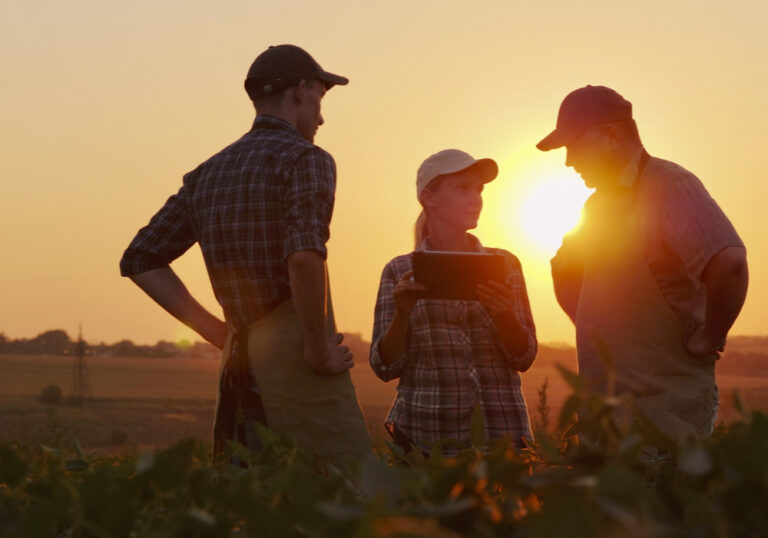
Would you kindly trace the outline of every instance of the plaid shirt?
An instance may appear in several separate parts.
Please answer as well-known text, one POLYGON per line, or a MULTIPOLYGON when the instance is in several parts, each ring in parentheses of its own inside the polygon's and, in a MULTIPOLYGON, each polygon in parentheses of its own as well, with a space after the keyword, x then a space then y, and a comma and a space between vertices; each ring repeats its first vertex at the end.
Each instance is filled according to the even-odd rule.
MULTIPOLYGON (((383 363, 379 350, 380 340, 394 317, 393 289, 404 273, 412 268, 412 254, 396 257, 387 264, 383 271, 376 304, 370 363, 376 375, 385 381, 398 378, 397 396, 386 420, 389 431, 395 425, 421 449, 426 450, 439 439, 452 439, 468 445, 472 412, 478 403, 484 412, 487 437, 492 438, 508 436, 522 446, 522 438, 532 438, 519 372, 529 367, 537 352, 537 340, 520 262, 515 256, 505 250, 484 248, 476 238, 470 235, 476 251, 502 254, 505 258, 506 282, 515 294, 514 314, 528 332, 528 348, 524 354, 516 357, 505 349, 490 314, 479 301, 466 301, 419 299, 410 317, 407 346, 404 355, 387 366, 383 363)), ((431 249, 426 239, 420 248, 431 249)))
POLYGON ((302 138, 290 124, 272 116, 258 116, 250 132, 184 176, 183 185, 136 236, 124 254, 120 264, 122 276, 128 276, 167 266, 195 243, 199 242, 216 297, 231 328, 245 327, 264 316, 291 296, 286 257, 296 251, 315 250, 325 257, 336 184, 335 162, 328 153, 302 138))

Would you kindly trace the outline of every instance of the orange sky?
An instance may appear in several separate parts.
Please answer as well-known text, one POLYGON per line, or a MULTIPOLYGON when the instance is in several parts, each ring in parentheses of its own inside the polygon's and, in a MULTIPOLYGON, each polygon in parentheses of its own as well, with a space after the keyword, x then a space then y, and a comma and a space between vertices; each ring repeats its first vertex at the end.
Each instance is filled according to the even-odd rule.
MULTIPOLYGON (((289 42, 305 47, 328 69, 350 77, 350 86, 331 90, 323 103, 326 122, 315 141, 336 157, 339 176, 329 260, 332 288, 340 329, 369 336, 380 270, 390 258, 410 250, 413 221, 417 214, 414 171, 425 156, 451 146, 498 160, 501 176, 485 190, 486 206, 477 233, 483 242, 514 251, 522 260, 540 341, 573 342, 573 329, 555 304, 547 267, 561 229, 566 229, 588 192, 564 165, 564 151, 538 153, 533 145, 553 128, 559 103, 566 93, 588 83, 612 86, 632 102, 643 140, 652 154, 677 161, 698 175, 735 224, 748 248, 751 274, 750 293, 734 334, 766 334, 768 254, 765 247, 768 147, 768 3, 756 0, 717 4, 678 0, 637 4, 604 1, 527 3, 502 1, 463 3, 434 2, 204 2, 198 1, 70 2, 0 2, 0 178, 0 244, 3 248, 0 285, 0 331, 12 337, 30 337, 48 328, 62 328, 74 335, 81 320, 88 341, 130 339, 144 343, 192 336, 118 273, 118 260, 133 235, 181 184, 181 175, 248 130, 253 112, 241 84, 251 60, 268 45, 289 42), (554 222, 544 239, 528 230, 554 222)), ((173 265, 201 301, 219 313, 197 247, 173 265)))

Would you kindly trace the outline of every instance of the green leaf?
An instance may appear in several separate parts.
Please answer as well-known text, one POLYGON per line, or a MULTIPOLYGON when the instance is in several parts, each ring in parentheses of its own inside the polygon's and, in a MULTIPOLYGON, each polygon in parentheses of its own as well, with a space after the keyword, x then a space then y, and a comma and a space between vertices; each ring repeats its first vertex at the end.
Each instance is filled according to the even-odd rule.
POLYGON ((570 370, 566 368, 559 364, 556 364, 557 368, 564 379, 574 390, 578 392, 584 390, 586 387, 586 383, 577 373, 570 370))
POLYGON ((450 499, 438 505, 426 505, 413 509, 413 515, 424 517, 429 517, 438 518, 457 515, 476 507, 479 503, 478 498, 466 496, 456 499, 450 499))
POLYGON ((635 505, 644 494, 645 490, 641 478, 625 466, 617 463, 610 463, 605 466, 599 474, 598 483, 598 492, 602 497, 616 501, 624 505, 635 505))
POLYGON ((84 454, 83 450, 77 438, 73 437, 73 444, 75 452, 77 456, 80 460, 85 460, 86 458, 84 454))
POLYGON ((576 395, 570 395, 562 406, 557 427, 562 430, 574 423, 574 417, 582 403, 581 398, 576 395))
POLYGON ((400 485, 394 469, 381 462, 371 455, 363 463, 360 469, 360 476, 359 481, 361 489, 364 495, 370 499, 380 499, 387 503, 388 506, 393 506, 399 496, 400 485))
POLYGON ((470 430, 470 439, 472 447, 476 449, 481 449, 487 444, 488 438, 486 432, 486 427, 484 414, 482 409, 478 402, 474 407, 471 419, 470 430))
POLYGON ((161 490, 171 490, 175 488, 183 482, 187 473, 191 470, 194 454, 196 450, 195 446, 197 441, 193 439, 187 439, 181 441, 170 447, 155 454, 153 465, 142 474, 144 478, 155 482, 161 490))
POLYGON ((547 432, 543 431, 544 432, 536 432, 535 441, 532 445, 533 448, 536 452, 545 462, 552 463, 559 462, 562 458, 555 439, 547 432))
POLYGON ((445 458, 443 450, 443 441, 438 441, 432 445, 429 455, 428 461, 431 463, 442 462, 445 458))
POLYGON ((68 460, 65 465, 65 469, 68 471, 84 471, 89 469, 89 465, 84 459, 76 459, 68 460))
POLYGON ((712 470, 714 463, 712 458, 708 451, 703 446, 695 445, 685 449, 679 457, 678 465, 681 471, 691 476, 697 477, 706 475, 712 470))
POLYGON ((425 463, 426 459, 422 451, 419 448, 415 447, 405 456, 405 461, 406 461, 413 466, 421 467, 425 463))
POLYGON ((61 451, 58 449, 53 448, 45 445, 40 445, 41 450, 45 453, 53 456, 57 458, 61 458, 61 451))
POLYGON ((198 523, 206 527, 214 527, 216 523, 216 517, 209 512, 202 510, 193 508, 188 511, 188 515, 194 520, 198 523))
POLYGON ((154 455, 148 451, 144 451, 136 458, 134 471, 138 474, 142 474, 151 469, 154 464, 154 455))
POLYGON ((363 506, 345 505, 329 502, 320 502, 316 505, 316 509, 322 514, 334 519, 342 521, 351 521, 360 519, 365 515, 366 510, 363 506))
POLYGON ((395 460, 403 460, 405 457, 405 452, 403 448, 392 441, 386 438, 384 441, 391 454, 395 457, 395 460))
POLYGON ((736 388, 732 392, 734 406, 743 419, 749 418, 749 412, 740 389, 736 388))
POLYGON ((23 480, 27 473, 28 469, 27 463, 18 456, 11 448, 4 446, 0 448, 0 483, 4 483, 11 487, 18 485, 23 480))

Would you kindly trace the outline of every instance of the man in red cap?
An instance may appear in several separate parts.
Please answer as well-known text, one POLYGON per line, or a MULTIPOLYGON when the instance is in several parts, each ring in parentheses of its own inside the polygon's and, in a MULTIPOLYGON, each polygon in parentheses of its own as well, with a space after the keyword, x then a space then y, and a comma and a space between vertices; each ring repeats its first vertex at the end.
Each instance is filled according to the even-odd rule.
POLYGON ((260 446, 256 424, 266 425, 293 436, 301 447, 329 458, 363 453, 369 439, 348 374, 354 359, 335 328, 325 263, 336 182, 334 158, 313 143, 317 129, 322 124, 321 99, 332 86, 348 84, 347 78, 324 71, 306 51, 293 45, 272 46, 257 57, 247 73, 245 88, 258 113, 251 131, 184 176, 183 186, 138 233, 122 256, 121 275, 130 277, 150 297, 212 344, 224 350, 214 434, 214 453, 223 452, 229 439, 255 449, 260 446), (195 243, 199 243, 217 300, 222 306, 225 322, 206 310, 189 293, 169 264, 195 243))
POLYGON ((580 373, 598 392, 631 394, 635 413, 642 414, 668 435, 677 438, 708 435, 713 427, 719 401, 715 379, 715 362, 724 348, 727 333, 740 311, 746 295, 748 276, 745 247, 732 225, 695 175, 674 163, 650 156, 642 145, 632 113, 632 105, 614 90, 603 86, 587 86, 571 92, 561 103, 556 129, 536 146, 542 151, 566 147, 566 166, 572 167, 595 192, 584 205, 582 226, 566 237, 552 262, 552 274, 557 301, 575 324, 580 373))

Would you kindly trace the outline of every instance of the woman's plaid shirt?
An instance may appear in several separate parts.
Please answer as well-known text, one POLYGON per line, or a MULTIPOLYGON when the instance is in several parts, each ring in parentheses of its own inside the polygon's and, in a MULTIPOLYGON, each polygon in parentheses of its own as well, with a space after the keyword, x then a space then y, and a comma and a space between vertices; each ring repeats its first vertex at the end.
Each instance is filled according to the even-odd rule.
MULTIPOLYGON (((514 313, 528 331, 528 349, 522 356, 514 356, 504 348, 490 314, 479 301, 431 300, 419 299, 410 317, 407 349, 403 356, 388 366, 383 363, 379 351, 379 344, 394 315, 393 289, 402 275, 412 268, 412 254, 400 256, 390 261, 383 270, 376 307, 370 361, 373 370, 384 382, 399 377, 396 397, 385 424, 391 430, 393 423, 420 448, 426 450, 439 439, 452 439, 466 445, 469 441, 471 417, 476 404, 483 410, 488 438, 510 437, 522 446, 522 438, 531 438, 530 426, 519 373, 529 368, 537 352, 537 340, 521 266, 517 258, 506 250, 485 248, 471 235, 476 250, 502 254, 505 258, 506 282, 516 294, 514 313)), ((426 239, 420 249, 430 249, 426 239)))
POLYGON ((120 265, 122 275, 128 276, 167 266, 195 243, 199 242, 214 291, 228 322, 233 329, 247 326, 262 317, 291 296, 286 257, 296 251, 315 250, 325 257, 336 184, 335 162, 328 153, 302 138, 293 126, 275 117, 259 116, 250 132, 184 176, 183 186, 138 233, 125 252, 120 265))

